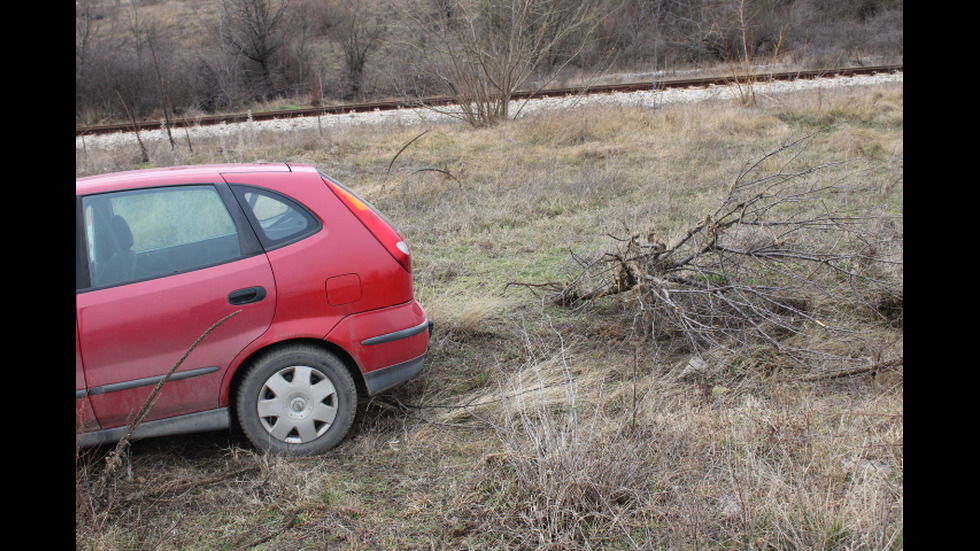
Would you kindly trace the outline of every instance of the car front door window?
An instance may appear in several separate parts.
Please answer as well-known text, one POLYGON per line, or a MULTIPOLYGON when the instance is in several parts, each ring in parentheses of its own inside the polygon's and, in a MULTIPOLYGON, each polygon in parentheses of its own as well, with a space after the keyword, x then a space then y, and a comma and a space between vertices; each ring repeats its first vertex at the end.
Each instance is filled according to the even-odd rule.
POLYGON ((106 287, 175 274, 234 260, 243 256, 236 227, 221 197, 213 186, 202 185, 138 190, 91 196, 83 199, 89 267, 93 287, 106 287))

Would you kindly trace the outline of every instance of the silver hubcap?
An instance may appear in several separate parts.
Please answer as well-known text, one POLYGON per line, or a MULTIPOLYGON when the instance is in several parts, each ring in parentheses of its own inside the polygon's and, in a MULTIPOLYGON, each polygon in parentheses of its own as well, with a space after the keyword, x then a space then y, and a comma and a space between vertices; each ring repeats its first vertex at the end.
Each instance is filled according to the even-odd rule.
POLYGON ((316 369, 306 366, 292 366, 280 370, 268 379, 263 386, 257 402, 257 409, 263 427, 275 438, 286 443, 297 444, 309 442, 324 434, 332 424, 337 414, 337 392, 331 381, 316 369))

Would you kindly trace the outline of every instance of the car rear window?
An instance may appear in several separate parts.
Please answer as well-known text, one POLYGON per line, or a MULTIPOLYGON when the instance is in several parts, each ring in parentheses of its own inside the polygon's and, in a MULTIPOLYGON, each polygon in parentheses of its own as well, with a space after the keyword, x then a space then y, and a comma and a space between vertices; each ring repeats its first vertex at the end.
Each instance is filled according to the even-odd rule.
POLYGON ((321 227, 319 220, 307 209, 295 201, 283 195, 263 188, 241 185, 233 185, 232 188, 250 220, 263 246, 267 250, 283 246, 300 240, 319 231, 321 227))

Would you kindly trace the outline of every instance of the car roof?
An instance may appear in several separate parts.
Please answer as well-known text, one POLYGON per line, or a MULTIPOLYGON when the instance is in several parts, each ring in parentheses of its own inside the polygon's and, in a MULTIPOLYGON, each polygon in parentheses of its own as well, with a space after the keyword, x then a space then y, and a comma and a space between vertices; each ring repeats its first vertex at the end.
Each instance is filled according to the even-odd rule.
POLYGON ((209 183, 223 181, 222 174, 253 172, 278 172, 311 171, 316 169, 309 165, 297 165, 282 163, 239 163, 235 164, 215 164, 152 168, 112 173, 76 178, 76 196, 125 189, 171 185, 209 183))

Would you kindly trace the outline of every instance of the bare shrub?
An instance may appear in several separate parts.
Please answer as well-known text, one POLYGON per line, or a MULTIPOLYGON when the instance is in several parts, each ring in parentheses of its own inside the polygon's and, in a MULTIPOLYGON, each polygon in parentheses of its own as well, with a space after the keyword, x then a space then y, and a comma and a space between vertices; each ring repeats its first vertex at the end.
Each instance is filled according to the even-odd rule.
POLYGON ((587 548, 625 539, 649 511, 650 485, 655 483, 660 463, 655 441, 637 437, 622 416, 605 408, 603 373, 568 360, 575 353, 567 347, 563 336, 554 331, 550 336, 536 335, 524 328, 526 360, 516 371, 501 372, 496 389, 482 388, 461 400, 462 406, 443 413, 442 421, 476 420, 492 427, 495 444, 469 482, 470 503, 462 503, 485 536, 515 549, 574 549, 587 548))
POLYGON ((477 2, 465 0, 443 1, 439 7, 404 14, 410 21, 409 27, 413 35, 411 47, 424 54, 418 68, 420 74, 428 76, 441 87, 441 92, 451 98, 460 111, 447 111, 474 126, 490 126, 511 117, 510 103, 514 93, 530 84, 537 74, 541 73, 539 89, 582 52, 590 35, 606 12, 606 3, 602 0, 575 2, 530 0, 477 2))
POLYGON ((518 430, 500 435, 508 452, 491 461, 499 461, 498 469, 509 477, 514 486, 503 497, 511 501, 510 507, 496 509, 501 525, 520 548, 535 548, 539 546, 599 543, 606 539, 622 539, 646 509, 649 493, 647 486, 652 477, 651 442, 629 437, 621 423, 612 422, 598 415, 571 411, 558 413, 532 409, 519 412, 514 420, 518 430))

